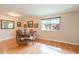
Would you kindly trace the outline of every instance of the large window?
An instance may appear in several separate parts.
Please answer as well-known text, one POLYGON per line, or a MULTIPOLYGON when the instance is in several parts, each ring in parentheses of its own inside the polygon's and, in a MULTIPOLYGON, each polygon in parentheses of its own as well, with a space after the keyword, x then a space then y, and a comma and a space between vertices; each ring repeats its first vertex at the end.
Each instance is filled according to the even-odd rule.
POLYGON ((42 19, 41 22, 41 30, 44 31, 55 31, 60 30, 60 21, 61 17, 52 17, 54 18, 50 18, 42 19))

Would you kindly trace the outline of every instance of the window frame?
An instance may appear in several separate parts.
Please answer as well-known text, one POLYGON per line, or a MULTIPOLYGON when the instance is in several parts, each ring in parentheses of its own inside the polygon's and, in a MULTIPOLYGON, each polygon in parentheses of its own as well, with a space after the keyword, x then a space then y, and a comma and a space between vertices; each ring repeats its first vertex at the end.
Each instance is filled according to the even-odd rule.
MULTIPOLYGON (((50 28, 50 31, 44 30, 41 29, 41 31, 43 31, 43 32, 54 32, 54 31, 60 31, 61 28, 61 16, 58 17, 43 18, 43 19, 41 19, 41 28, 42 28, 42 20, 47 20, 48 19, 49 20, 50 19, 50 22, 51 22, 51 19, 56 19, 56 18, 59 18, 60 20, 59 20, 59 27, 60 27, 60 29, 59 30, 56 29, 56 30, 51 30, 51 28, 50 28)), ((50 27, 52 26, 50 25, 50 27)), ((51 23, 50 23, 51 24, 51 23)))

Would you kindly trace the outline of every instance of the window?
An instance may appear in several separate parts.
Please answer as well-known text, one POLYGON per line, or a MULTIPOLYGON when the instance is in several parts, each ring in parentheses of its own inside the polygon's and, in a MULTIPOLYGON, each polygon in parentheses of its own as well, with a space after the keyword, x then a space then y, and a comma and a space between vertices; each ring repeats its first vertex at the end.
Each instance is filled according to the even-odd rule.
POLYGON ((41 22, 41 30, 44 31, 56 31, 60 29, 60 21, 61 17, 52 17, 54 18, 50 18, 42 19, 41 22))

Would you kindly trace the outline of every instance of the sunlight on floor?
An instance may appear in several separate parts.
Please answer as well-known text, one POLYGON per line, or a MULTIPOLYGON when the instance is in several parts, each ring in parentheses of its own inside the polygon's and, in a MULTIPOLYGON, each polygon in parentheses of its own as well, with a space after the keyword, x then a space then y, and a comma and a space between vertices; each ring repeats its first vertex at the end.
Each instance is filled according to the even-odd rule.
POLYGON ((39 49, 40 49, 39 53, 42 54, 62 54, 62 49, 60 48, 53 47, 48 45, 37 43, 35 44, 39 45, 39 49))

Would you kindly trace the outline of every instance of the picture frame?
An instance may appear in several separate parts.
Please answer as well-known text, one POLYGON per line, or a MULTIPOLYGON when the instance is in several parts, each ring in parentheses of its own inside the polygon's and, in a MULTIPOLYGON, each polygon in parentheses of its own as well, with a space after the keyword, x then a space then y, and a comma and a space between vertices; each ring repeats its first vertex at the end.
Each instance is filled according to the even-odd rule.
POLYGON ((27 24, 24 24, 24 28, 27 28, 27 24))
POLYGON ((1 20, 1 29, 14 29, 15 25, 14 27, 15 22, 10 20, 1 20))
POLYGON ((17 22, 17 27, 21 27, 21 22, 17 22))
POLYGON ((27 21, 28 27, 29 28, 33 28, 33 21, 27 21))
POLYGON ((34 28, 38 28, 38 23, 34 23, 34 28))

